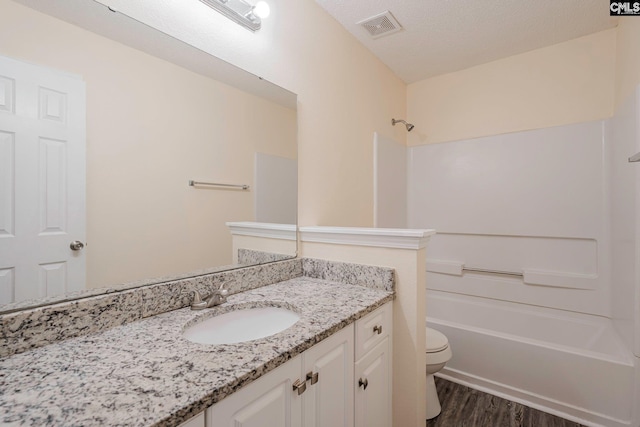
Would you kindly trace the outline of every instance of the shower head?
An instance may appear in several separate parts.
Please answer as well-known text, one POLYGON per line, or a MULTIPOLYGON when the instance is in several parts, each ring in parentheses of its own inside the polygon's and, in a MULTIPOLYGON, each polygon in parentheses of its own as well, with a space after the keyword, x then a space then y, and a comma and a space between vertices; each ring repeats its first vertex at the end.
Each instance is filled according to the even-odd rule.
POLYGON ((414 127, 414 125, 406 122, 405 120, 397 119, 393 119, 392 117, 392 125, 396 126, 394 125, 397 123, 401 123, 405 124, 407 131, 410 132, 414 127))

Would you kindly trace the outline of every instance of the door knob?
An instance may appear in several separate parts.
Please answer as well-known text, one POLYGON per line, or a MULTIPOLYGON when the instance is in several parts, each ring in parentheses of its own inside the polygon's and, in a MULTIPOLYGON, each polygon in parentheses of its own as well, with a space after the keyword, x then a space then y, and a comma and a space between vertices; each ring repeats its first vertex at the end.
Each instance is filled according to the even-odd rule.
POLYGON ((76 251, 83 249, 85 245, 81 242, 77 240, 72 242, 71 241, 70 248, 71 250, 76 251))

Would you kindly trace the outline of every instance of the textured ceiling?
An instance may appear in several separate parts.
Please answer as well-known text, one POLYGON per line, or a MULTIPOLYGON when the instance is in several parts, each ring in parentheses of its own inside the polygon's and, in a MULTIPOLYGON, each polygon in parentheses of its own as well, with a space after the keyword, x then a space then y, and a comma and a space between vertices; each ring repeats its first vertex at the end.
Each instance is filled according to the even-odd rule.
POLYGON ((613 27, 617 24, 617 20, 609 15, 608 2, 604 0, 315 0, 331 15, 408 84, 433 76, 463 69, 476 65, 558 43, 613 27), (390 11, 403 27, 403 31, 375 39, 357 23, 386 11, 390 11))

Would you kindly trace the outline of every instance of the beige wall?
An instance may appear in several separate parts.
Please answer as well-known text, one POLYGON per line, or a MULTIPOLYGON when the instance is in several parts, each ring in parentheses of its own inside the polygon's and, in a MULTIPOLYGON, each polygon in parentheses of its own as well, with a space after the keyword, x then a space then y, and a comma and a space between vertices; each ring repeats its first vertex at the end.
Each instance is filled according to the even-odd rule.
POLYGON ((615 89, 615 105, 618 106, 626 99, 640 82, 640 20, 636 17, 622 17, 619 22, 617 34, 616 88, 615 89))
POLYGON ((460 71, 434 77, 409 85, 407 89, 407 114, 410 121, 416 125, 416 132, 409 134, 408 145, 415 145, 443 142, 594 120, 610 117, 613 111, 615 70, 616 28, 548 47, 517 55, 460 71))
POLYGON ((391 117, 406 117, 406 85, 364 47, 313 0, 270 0, 271 14, 264 22, 261 30, 255 33, 250 32, 196 1, 186 7, 184 3, 170 0, 98 0, 118 10, 262 77, 298 94, 299 158, 299 225, 371 226, 373 222, 373 132, 378 131, 405 142, 406 130, 391 126, 391 117))
POLYGON ((425 371, 426 359, 426 323, 425 287, 426 275, 426 249, 403 249, 309 242, 301 242, 301 252, 304 257, 324 259, 336 261, 389 267, 395 269, 395 287, 396 295, 393 305, 393 350, 392 355, 393 427, 424 427, 426 418, 426 375, 425 371))
POLYGON ((296 112, 235 89, 6 0, 0 0, 0 54, 81 75, 87 85, 87 250, 88 286, 96 287, 232 263, 231 235, 224 221, 254 221, 253 192, 202 189, 196 190, 187 185, 188 180, 193 179, 253 184, 255 150, 292 159, 296 157, 296 112))
MULTIPOLYGON (((283 256, 288 255, 294 257, 297 255, 297 241, 278 238, 274 238, 242 235, 233 235, 232 239, 233 251, 233 262, 234 264, 238 263, 238 251, 241 249, 245 249, 283 256)), ((296 232, 293 231, 290 233, 294 234, 296 232)))

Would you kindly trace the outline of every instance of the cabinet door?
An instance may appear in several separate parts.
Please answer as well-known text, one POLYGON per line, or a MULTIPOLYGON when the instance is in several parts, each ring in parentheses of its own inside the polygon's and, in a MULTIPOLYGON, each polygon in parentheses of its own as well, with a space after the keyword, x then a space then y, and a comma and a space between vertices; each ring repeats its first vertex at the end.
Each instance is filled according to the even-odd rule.
POLYGON ((391 427, 391 386, 389 349, 389 338, 387 337, 355 364, 355 427, 391 427))
POLYGON ((352 324, 311 348, 304 353, 304 372, 307 379, 307 389, 304 394, 303 415, 305 427, 352 427, 354 421, 353 402, 354 332, 352 324))
POLYGON ((180 427, 205 427, 205 412, 203 411, 194 417, 183 423, 178 426, 180 427))
POLYGON ((268 426, 287 427, 301 427, 302 396, 293 390, 293 384, 300 376, 302 364, 300 355, 279 367, 207 409, 207 427, 264 427, 268 426))

